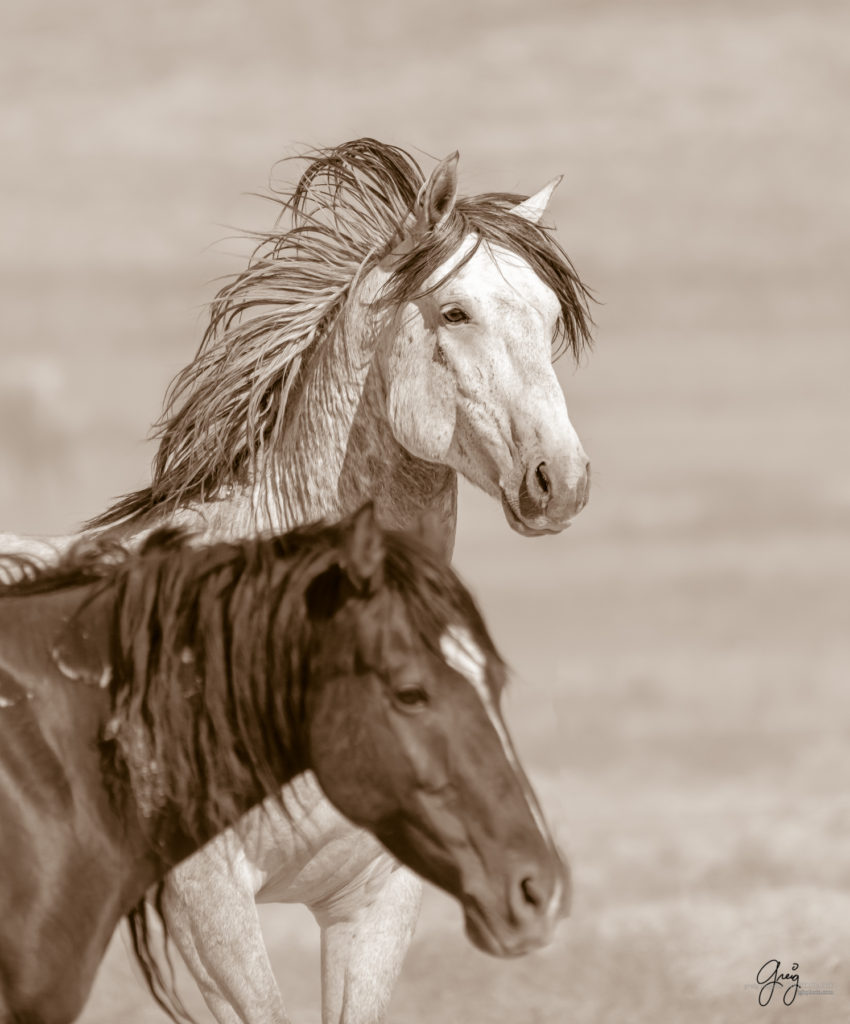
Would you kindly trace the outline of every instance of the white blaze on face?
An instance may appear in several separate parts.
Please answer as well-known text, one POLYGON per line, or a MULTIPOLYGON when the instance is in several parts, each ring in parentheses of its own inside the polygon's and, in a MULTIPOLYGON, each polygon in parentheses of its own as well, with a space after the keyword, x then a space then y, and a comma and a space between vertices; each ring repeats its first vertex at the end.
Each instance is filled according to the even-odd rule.
MULTIPOLYGON (((485 677, 486 657, 474 640, 465 626, 451 626, 442 637, 440 643, 442 653, 447 665, 462 675, 470 684, 476 692, 499 739, 506 758, 513 771, 522 779, 523 775, 503 721, 495 705, 485 677)), ((533 818, 541 834, 549 840, 549 833, 535 800, 525 798, 533 818)))

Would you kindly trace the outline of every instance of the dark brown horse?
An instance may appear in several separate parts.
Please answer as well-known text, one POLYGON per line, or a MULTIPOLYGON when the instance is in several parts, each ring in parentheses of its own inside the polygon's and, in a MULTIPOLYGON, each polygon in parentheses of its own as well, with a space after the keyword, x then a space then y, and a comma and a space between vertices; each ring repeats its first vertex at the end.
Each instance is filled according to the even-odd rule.
POLYGON ((200 546, 175 530, 156 532, 136 554, 109 542, 82 542, 51 569, 15 560, 25 579, 0 591, 0 1022, 60 1024, 78 1016, 115 925, 128 913, 136 951, 152 990, 162 1005, 183 1012, 149 945, 147 892, 168 870, 295 776, 311 768, 331 801, 354 822, 371 830, 398 858, 461 900, 471 941, 498 956, 524 953, 547 942, 567 903, 568 877, 509 741, 497 704, 506 673, 471 597, 444 562, 413 538, 380 530, 368 508, 334 526, 308 528, 265 539, 200 546))

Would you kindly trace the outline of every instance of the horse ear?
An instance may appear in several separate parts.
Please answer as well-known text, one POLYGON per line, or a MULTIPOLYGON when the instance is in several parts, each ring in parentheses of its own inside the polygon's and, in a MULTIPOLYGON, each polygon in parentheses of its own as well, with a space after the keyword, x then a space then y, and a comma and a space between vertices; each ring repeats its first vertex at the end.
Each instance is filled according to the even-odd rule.
POLYGON ((411 527, 410 532, 427 548, 434 554, 445 561, 449 561, 449 554, 447 550, 447 541, 449 534, 444 517, 437 511, 433 509, 427 509, 422 512, 411 527))
POLYGON ((415 210, 415 219, 414 232, 423 233, 440 226, 451 214, 456 203, 458 186, 457 173, 459 154, 456 150, 440 162, 434 169, 420 191, 415 210))
POLYGON ((558 175, 549 182, 537 193, 511 209, 511 213, 535 224, 539 223, 551 199, 552 194, 563 179, 563 175, 558 175))
POLYGON ((372 503, 367 503, 354 515, 344 542, 344 556, 341 563, 341 567, 357 590, 368 591, 376 589, 382 581, 386 549, 383 532, 377 522, 372 503))

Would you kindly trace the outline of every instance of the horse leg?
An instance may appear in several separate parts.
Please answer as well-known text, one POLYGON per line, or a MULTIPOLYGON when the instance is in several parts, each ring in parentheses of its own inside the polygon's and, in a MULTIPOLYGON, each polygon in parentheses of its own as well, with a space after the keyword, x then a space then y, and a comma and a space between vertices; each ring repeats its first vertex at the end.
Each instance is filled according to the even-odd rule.
POLYGON ((169 935, 174 941, 195 979, 208 1007, 219 1024, 290 1024, 266 950, 255 902, 255 889, 248 865, 234 833, 225 833, 237 848, 226 846, 222 836, 176 867, 167 877, 165 889, 165 913, 169 935))
POLYGON ((422 896, 422 884, 418 877, 406 868, 400 866, 393 871, 368 905, 341 917, 320 917, 321 932, 323 1024, 383 1024, 390 998, 415 928, 422 896))

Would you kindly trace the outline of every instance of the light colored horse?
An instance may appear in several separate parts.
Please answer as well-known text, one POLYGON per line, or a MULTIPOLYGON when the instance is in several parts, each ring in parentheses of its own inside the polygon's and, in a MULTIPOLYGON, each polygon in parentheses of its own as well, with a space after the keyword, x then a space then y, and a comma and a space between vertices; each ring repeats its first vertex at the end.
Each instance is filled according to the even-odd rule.
MULTIPOLYGON (((385 526, 411 527, 427 512, 438 521, 446 556, 453 550, 458 472, 498 500, 512 529, 528 536, 559 532, 586 505, 590 465, 568 416, 550 357, 561 343, 577 356, 589 337, 587 294, 566 255, 540 221, 557 180, 529 198, 503 194, 457 197, 457 153, 439 163, 426 181, 413 158, 396 148, 364 138, 315 155, 293 193, 281 201, 293 224, 263 238, 249 267, 219 293, 201 349, 172 387, 151 487, 124 498, 90 525, 128 536, 164 521, 186 522, 210 536, 226 537, 346 514, 370 498, 385 526)), ((288 786, 289 817, 270 802, 185 862, 169 878, 168 906, 171 932, 219 1024, 280 1024, 288 1020, 261 935, 255 902, 302 902, 311 908, 321 928, 323 1024, 381 1022, 415 925, 422 884, 369 834, 355 828, 331 807, 308 772, 288 786)))

